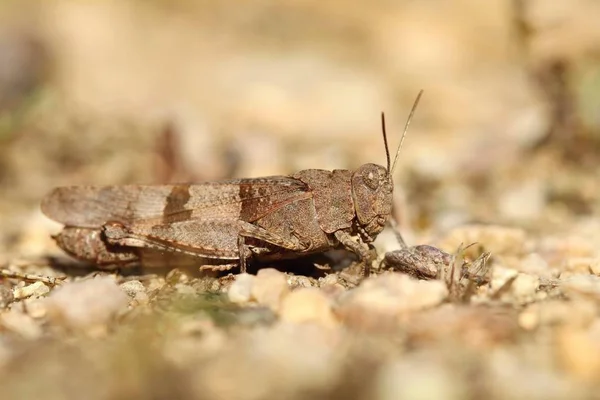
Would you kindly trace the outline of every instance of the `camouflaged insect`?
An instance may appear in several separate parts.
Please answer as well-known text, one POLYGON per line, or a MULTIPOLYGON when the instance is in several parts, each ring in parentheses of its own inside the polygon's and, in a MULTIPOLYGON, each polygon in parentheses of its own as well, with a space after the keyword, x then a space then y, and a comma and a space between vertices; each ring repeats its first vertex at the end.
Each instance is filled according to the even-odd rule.
MULTIPOLYGON (((54 237, 59 247, 72 256, 104 267, 141 262, 157 253, 168 254, 190 259, 208 269, 226 270, 239 266, 241 272, 245 272, 249 260, 273 260, 297 257, 343 247, 357 254, 367 276, 372 257, 369 245, 383 229, 390 217, 392 209, 393 185, 392 176, 402 141, 391 166, 384 121, 382 113, 383 134, 388 167, 370 163, 362 165, 356 171, 307 169, 288 176, 278 176, 189 184, 101 186, 77 186, 56 188, 42 201, 41 208, 45 215, 66 226, 54 237)), ((406 124, 403 139, 421 95, 421 90, 414 104, 406 124)))

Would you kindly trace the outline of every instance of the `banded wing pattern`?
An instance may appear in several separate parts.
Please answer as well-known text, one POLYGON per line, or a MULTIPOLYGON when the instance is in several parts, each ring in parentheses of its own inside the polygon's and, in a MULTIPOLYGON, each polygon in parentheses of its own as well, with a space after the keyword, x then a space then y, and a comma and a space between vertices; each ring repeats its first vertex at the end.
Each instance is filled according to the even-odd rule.
MULTIPOLYGON (((312 194, 304 183, 294 178, 281 176, 263 178, 230 180, 217 182, 194 184, 100 186, 77 186, 56 188, 43 201, 41 207, 44 214, 66 226, 59 238, 63 238, 61 247, 74 254, 83 252, 98 261, 103 252, 91 255, 99 247, 107 246, 101 241, 91 241, 91 251, 84 251, 74 236, 89 235, 100 239, 99 230, 108 223, 119 223, 125 228, 127 241, 125 247, 148 247, 165 251, 174 251, 198 257, 229 259, 239 259, 239 245, 240 221, 254 222, 290 203, 311 198, 312 194)), ((106 253, 108 259, 121 259, 122 254, 106 253)))
POLYGON ((45 215, 67 226, 90 228, 98 228, 110 221, 119 222, 127 226, 134 224, 161 225, 192 220, 241 220, 252 222, 292 201, 309 197, 311 193, 303 182, 285 175, 262 178, 229 180, 217 182, 194 184, 98 186, 76 186, 55 188, 42 202, 41 209, 45 215))

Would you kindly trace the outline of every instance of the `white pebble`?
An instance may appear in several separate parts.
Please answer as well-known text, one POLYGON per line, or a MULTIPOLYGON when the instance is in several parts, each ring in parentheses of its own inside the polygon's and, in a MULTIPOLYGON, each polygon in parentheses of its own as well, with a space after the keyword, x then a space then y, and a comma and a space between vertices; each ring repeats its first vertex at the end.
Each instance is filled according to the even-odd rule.
POLYGON ((561 279, 561 291, 571 297, 589 297, 597 300, 600 299, 600 277, 594 275, 582 274, 574 274, 565 279, 561 279))
POLYGON ((229 288, 228 293, 228 297, 231 302, 240 304, 249 302, 251 297, 252 292, 252 288, 255 278, 256 277, 247 273, 243 273, 236 276, 235 280, 229 288))
POLYGON ((53 321, 73 329, 81 329, 91 332, 97 330, 102 331, 103 327, 119 312, 127 307, 129 301, 128 297, 111 277, 95 277, 97 278, 68 283, 56 289, 45 299, 48 315, 53 321))
POLYGON ((42 282, 39 281, 32 284, 22 287, 18 287, 13 290, 13 294, 15 299, 23 299, 29 297, 40 297, 48 293, 51 290, 42 282))
POLYGON ((512 293, 517 300, 523 302, 529 302, 534 300, 535 295, 538 288, 540 284, 539 278, 533 275, 523 273, 519 273, 516 278, 511 287, 512 293))
POLYGON ((251 293, 253 298, 260 304, 268 307, 275 311, 277 311, 284 296, 288 294, 290 291, 285 275, 281 272, 272 268, 266 268, 258 271, 253 283, 251 293))

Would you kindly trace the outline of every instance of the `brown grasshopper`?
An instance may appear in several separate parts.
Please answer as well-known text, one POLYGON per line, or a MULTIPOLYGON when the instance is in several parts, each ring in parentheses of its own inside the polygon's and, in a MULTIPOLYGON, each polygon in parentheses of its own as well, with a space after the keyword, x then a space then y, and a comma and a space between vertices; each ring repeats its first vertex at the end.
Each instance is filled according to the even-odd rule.
POLYGON ((59 246, 71 256, 103 267, 142 262, 148 252, 168 253, 198 260, 202 269, 227 270, 239 265, 241 272, 245 272, 248 259, 267 260, 292 258, 343 247, 356 254, 367 276, 370 268, 372 242, 383 229, 390 217, 392 209, 393 185, 392 176, 405 135, 423 91, 415 100, 393 163, 391 165, 383 112, 380 117, 388 167, 370 163, 360 166, 356 171, 309 169, 290 175, 189 184, 102 186, 77 186, 56 188, 42 200, 41 209, 46 216, 65 225, 62 231, 53 237, 59 246))

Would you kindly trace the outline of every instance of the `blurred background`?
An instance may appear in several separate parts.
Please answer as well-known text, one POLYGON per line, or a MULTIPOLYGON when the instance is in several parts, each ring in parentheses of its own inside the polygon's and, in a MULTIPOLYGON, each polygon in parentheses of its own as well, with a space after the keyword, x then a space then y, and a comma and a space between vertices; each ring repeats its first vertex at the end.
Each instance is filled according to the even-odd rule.
POLYGON ((600 374, 600 2, 596 0, 370 0, 219 0, 1 0, 0 9, 0 397, 60 399, 202 398, 277 399, 449 398, 534 399, 595 398, 600 374), (188 182, 292 173, 305 168, 355 168, 368 162, 386 165, 379 113, 385 111, 390 148, 394 153, 415 97, 422 88, 424 93, 408 132, 395 173, 394 214, 409 245, 431 243, 451 253, 461 244, 479 243, 491 253, 491 284, 479 286, 477 296, 460 298, 440 280, 415 281, 402 274, 382 274, 349 291, 333 273, 320 280, 271 271, 253 276, 196 279, 176 270, 163 276, 92 273, 80 279, 75 272, 55 287, 56 277, 66 277, 57 269, 51 269, 45 256, 63 254, 50 239, 61 227, 40 214, 39 204, 46 192, 59 185, 188 182), (41 276, 10 276, 15 270, 41 276))
POLYGON ((600 3, 593 0, 488 0, 420 1, 296 0, 280 1, 126 0, 80 1, 3 0, 0 6, 0 249, 2 257, 40 255, 52 248, 48 234, 58 228, 39 213, 39 201, 52 187, 60 185, 196 181, 290 173, 307 168, 355 168, 368 161, 386 165, 378 114, 386 112, 390 145, 395 150, 411 106, 420 88, 425 91, 401 153, 395 177, 395 213, 410 244, 431 240, 462 224, 479 222, 518 225, 532 232, 588 232, 591 238, 600 236, 597 218, 600 208, 600 23, 600 3))

